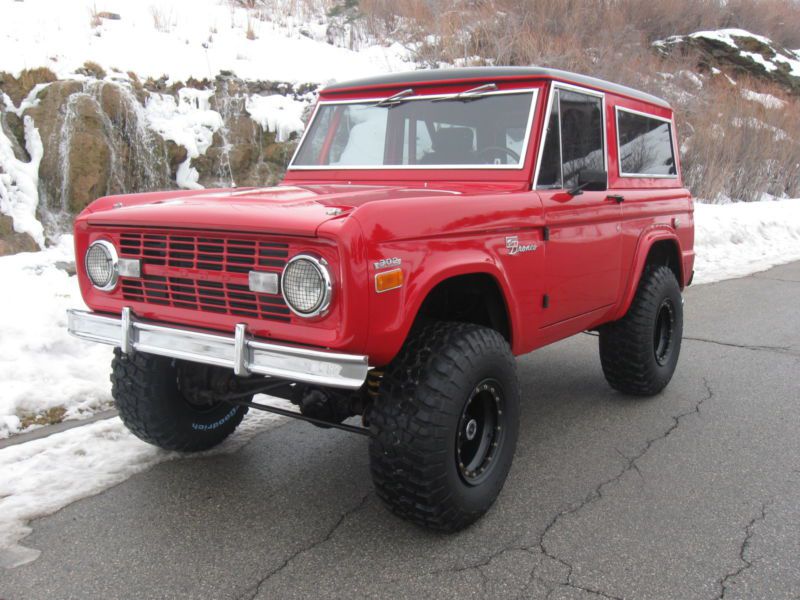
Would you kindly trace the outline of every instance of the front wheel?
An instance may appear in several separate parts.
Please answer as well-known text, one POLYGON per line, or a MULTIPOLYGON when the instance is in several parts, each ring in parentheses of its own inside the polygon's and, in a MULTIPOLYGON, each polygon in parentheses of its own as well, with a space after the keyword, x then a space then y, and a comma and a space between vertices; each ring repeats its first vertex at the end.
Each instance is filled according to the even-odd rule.
POLYGON ((144 441, 164 449, 192 452, 206 450, 219 444, 233 432, 242 420, 248 408, 216 400, 213 390, 233 374, 223 369, 138 352, 125 355, 116 347, 112 364, 112 395, 122 421, 131 432, 144 441))
POLYGON ((672 270, 665 266, 651 267, 645 270, 631 306, 623 318, 600 328, 599 345, 602 368, 609 385, 623 393, 641 396, 652 396, 662 391, 670 381, 676 368, 680 352, 683 326, 683 307, 680 287, 672 270))
POLYGON ((425 527, 445 531, 455 531, 470 525, 487 511, 501 490, 510 469, 517 441, 519 412, 519 388, 514 359, 506 340, 496 331, 470 324, 435 322, 422 327, 412 336, 387 370, 380 385, 380 393, 369 415, 374 434, 370 444, 371 469, 377 493, 396 514, 425 527))

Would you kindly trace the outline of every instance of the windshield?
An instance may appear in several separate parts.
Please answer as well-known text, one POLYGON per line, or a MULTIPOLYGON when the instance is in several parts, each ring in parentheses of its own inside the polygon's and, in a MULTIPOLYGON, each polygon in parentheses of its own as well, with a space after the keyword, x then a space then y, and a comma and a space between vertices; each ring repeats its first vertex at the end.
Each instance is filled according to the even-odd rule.
POLYGON ((532 120, 535 90, 482 94, 478 97, 409 97, 392 103, 375 100, 346 103, 320 103, 303 141, 290 168, 522 168, 532 120))

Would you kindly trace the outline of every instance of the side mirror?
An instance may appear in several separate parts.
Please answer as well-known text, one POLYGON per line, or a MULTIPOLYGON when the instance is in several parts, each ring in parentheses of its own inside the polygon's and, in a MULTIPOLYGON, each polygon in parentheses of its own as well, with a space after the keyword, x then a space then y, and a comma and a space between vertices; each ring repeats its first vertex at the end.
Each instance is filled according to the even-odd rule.
POLYGON ((573 196, 580 195, 584 190, 591 191, 607 191, 607 172, 600 170, 583 169, 578 174, 578 184, 567 192, 573 196))

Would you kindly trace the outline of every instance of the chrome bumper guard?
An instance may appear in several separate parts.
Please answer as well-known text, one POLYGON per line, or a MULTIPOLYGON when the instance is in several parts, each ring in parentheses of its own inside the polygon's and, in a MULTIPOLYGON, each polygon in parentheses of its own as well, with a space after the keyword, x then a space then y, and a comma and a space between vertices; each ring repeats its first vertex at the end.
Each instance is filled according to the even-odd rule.
POLYGON ((120 347, 126 353, 137 351, 233 369, 237 375, 257 374, 316 385, 357 390, 364 383, 369 369, 368 357, 315 350, 256 341, 248 336, 244 324, 237 324, 233 336, 186 328, 170 327, 135 319, 130 308, 126 307, 119 318, 80 310, 68 310, 68 331, 79 338, 120 347))

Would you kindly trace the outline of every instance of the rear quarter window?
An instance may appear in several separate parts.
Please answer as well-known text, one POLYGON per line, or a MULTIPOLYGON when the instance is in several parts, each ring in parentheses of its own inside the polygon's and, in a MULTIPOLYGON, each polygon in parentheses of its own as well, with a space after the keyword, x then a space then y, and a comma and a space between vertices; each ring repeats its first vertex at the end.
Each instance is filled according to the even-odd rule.
POLYGON ((616 108, 620 175, 631 177, 677 177, 677 169, 674 154, 672 123, 667 120, 634 112, 620 107, 616 108))

